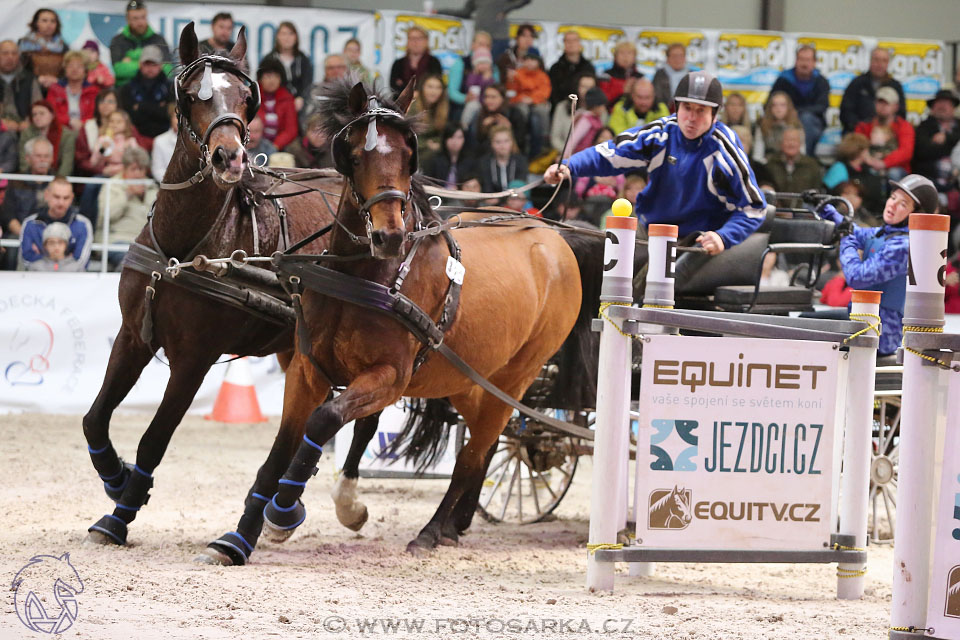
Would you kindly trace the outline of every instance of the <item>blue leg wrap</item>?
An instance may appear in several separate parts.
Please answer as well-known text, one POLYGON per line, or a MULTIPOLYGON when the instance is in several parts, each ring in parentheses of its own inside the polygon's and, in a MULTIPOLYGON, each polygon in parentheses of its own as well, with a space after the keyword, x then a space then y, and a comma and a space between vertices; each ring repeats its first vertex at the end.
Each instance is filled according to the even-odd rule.
POLYGON ((110 478, 104 478, 104 489, 108 496, 115 502, 120 499, 130 479, 134 465, 128 463, 124 463, 120 460, 122 466, 121 471, 110 478))
POLYGON ((104 516, 87 530, 91 532, 96 531, 105 535, 116 544, 121 546, 126 544, 127 532, 127 525, 125 521, 113 515, 108 514, 104 516))
POLYGON ((275 529, 288 530, 294 529, 304 521, 306 516, 306 511, 304 505, 298 498, 291 507, 281 507, 277 502, 276 494, 264 508, 263 516, 275 529))
POLYGON ((254 548, 244 537, 237 532, 228 532, 208 545, 226 554, 235 566, 242 566, 246 564, 249 559, 249 555, 253 552, 254 548))

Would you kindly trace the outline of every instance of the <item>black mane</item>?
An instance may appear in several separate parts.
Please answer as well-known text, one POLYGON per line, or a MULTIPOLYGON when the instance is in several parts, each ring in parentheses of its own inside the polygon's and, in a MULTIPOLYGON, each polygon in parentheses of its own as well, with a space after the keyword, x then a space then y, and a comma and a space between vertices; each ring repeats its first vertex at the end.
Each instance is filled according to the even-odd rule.
MULTIPOLYGON (((342 129, 356 118, 350 108, 349 99, 352 89, 360 80, 355 76, 349 73, 346 77, 322 84, 319 91, 311 97, 318 102, 317 113, 320 117, 318 127, 331 142, 342 129)), ((406 138, 417 133, 420 127, 420 119, 416 116, 406 116, 394 100, 391 89, 384 87, 378 88, 368 83, 362 83, 367 96, 375 95, 383 108, 393 109, 404 116, 400 119, 380 119, 379 124, 394 128, 406 138)), ((426 221, 441 220, 430 205, 427 194, 424 190, 424 179, 419 172, 411 176, 411 187, 412 197, 426 221)))

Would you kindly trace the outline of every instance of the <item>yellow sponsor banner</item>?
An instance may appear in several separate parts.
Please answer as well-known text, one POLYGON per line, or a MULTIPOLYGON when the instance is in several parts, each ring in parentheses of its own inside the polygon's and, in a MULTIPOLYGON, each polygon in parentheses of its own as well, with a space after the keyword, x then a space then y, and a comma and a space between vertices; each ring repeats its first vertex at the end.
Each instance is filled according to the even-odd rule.
POLYGON ((427 31, 429 42, 429 47, 432 53, 445 51, 453 54, 462 55, 469 49, 464 22, 458 19, 441 17, 404 14, 397 14, 394 20, 394 44, 398 57, 406 51, 407 31, 411 26, 417 26, 427 31))
POLYGON ((544 28, 540 24, 533 22, 528 22, 524 23, 516 23, 510 24, 509 29, 509 34, 511 39, 516 38, 519 27, 523 24, 528 24, 534 27, 537 39, 544 32, 544 28))
POLYGON ((557 33, 558 51, 563 51, 563 36, 566 32, 575 31, 580 35, 583 48, 583 56, 592 62, 600 70, 612 65, 613 55, 613 49, 618 42, 625 39, 626 34, 623 29, 612 27, 602 27, 583 25, 571 25, 567 24, 558 26, 557 33))
POLYGON ((717 48, 717 70, 728 70, 738 72, 747 72, 752 69, 759 68, 769 68, 780 70, 784 67, 784 53, 785 44, 782 35, 772 35, 747 33, 721 32, 718 37, 717 48))
POLYGON ((684 45, 687 50, 687 63, 700 68, 705 64, 707 45, 705 33, 698 31, 677 31, 644 29, 638 33, 635 41, 638 51, 638 64, 650 67, 656 67, 665 61, 667 47, 672 44, 677 43, 684 45))
POLYGON ((832 79, 835 74, 841 74, 847 82, 865 70, 869 54, 866 50, 866 43, 860 38, 840 38, 816 36, 801 36, 797 38, 797 46, 810 45, 816 49, 816 68, 823 74, 832 79))
POLYGON ((878 41, 877 46, 889 51, 891 55, 889 72, 903 84, 906 95, 924 96, 928 97, 934 94, 939 88, 942 77, 944 52, 940 42, 898 41, 878 41))

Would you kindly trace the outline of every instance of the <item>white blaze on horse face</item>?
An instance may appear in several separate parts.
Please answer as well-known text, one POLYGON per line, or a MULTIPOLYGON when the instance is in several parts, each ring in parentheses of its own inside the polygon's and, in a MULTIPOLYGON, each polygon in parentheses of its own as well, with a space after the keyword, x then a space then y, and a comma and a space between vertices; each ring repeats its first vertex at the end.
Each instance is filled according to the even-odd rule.
POLYGON ((224 90, 230 87, 230 74, 223 72, 217 72, 212 74, 212 88, 216 90, 224 90))

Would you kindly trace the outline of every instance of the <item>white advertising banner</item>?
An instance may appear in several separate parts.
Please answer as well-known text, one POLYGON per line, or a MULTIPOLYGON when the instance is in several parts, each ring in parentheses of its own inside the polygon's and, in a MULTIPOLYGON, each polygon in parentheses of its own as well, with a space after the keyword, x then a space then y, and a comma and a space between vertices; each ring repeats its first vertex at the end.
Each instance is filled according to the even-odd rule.
POLYGON ((939 499, 935 514, 936 528, 926 627, 933 627, 937 638, 960 638, 960 375, 948 371, 949 381, 948 403, 939 499))
MULTIPOLYGON (((15 411, 73 414, 83 414, 89 409, 101 387, 113 342, 121 324, 117 293, 120 274, 77 274, 0 272, 0 413, 15 411)), ((162 350, 147 366, 119 410, 156 412, 170 374, 162 350)), ((249 359, 261 410, 268 415, 281 415, 284 377, 275 356, 249 359)), ((228 365, 214 365, 208 373, 190 409, 190 413, 198 414, 210 412, 228 365)))
POLYGON ((637 453, 637 543, 645 547, 699 549, 823 550, 835 521, 831 487, 835 469, 835 439, 843 437, 837 421, 837 399, 841 370, 840 352, 832 344, 739 338, 652 336, 644 346, 637 453))

